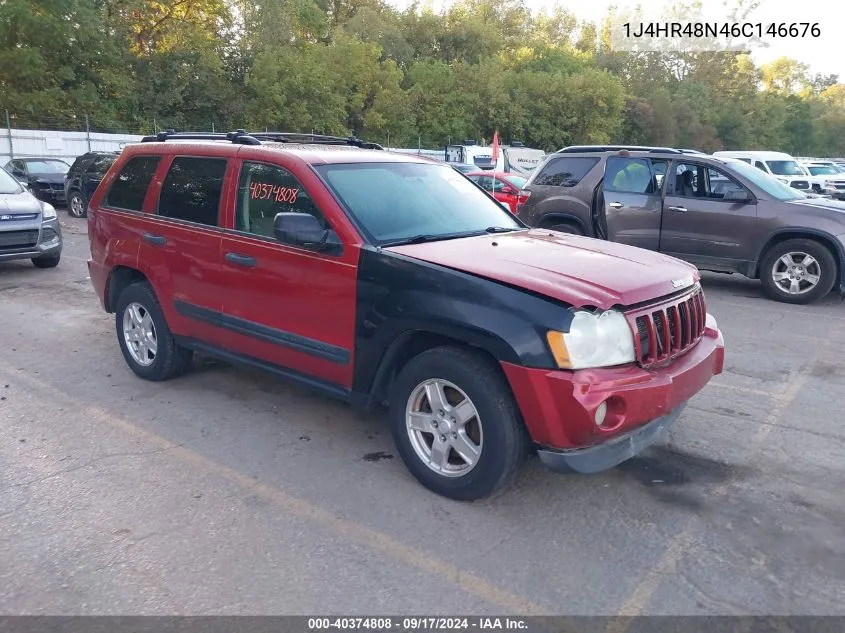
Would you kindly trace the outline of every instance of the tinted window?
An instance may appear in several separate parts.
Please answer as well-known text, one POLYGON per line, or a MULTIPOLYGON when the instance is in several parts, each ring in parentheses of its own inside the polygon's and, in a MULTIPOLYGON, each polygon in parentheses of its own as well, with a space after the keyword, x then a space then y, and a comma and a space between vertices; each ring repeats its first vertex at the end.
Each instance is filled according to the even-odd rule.
POLYGON ((159 156, 142 156, 130 159, 123 167, 120 173, 113 183, 107 195, 105 206, 128 210, 140 211, 150 182, 160 160, 159 156))
POLYGON ((522 227, 511 214, 465 178, 449 167, 432 164, 402 163, 381 163, 331 164, 316 167, 357 222, 378 241, 392 243, 415 239, 431 240, 468 235, 482 235, 490 226, 516 230, 522 227))
POLYGON ((610 157, 607 161, 605 172, 604 185, 605 190, 619 192, 644 194, 653 193, 657 188, 657 184, 653 175, 650 162, 645 159, 610 157))
POLYGON ((105 175, 111 165, 115 162, 117 156, 100 156, 95 158, 91 164, 86 166, 86 171, 90 171, 91 175, 96 175, 101 177, 105 175))
POLYGON ((173 161, 161 189, 158 210, 158 214, 162 216, 217 227, 222 187, 227 164, 225 159, 189 157, 177 157, 173 161))
POLYGON ((286 212, 307 213, 316 217, 324 228, 329 228, 324 217, 300 183, 292 174, 280 167, 258 163, 245 162, 240 175, 235 229, 258 235, 274 238, 274 222, 276 214, 286 212))
POLYGON ((532 184, 571 187, 576 186, 581 180, 593 167, 598 162, 598 158, 589 158, 565 157, 550 161, 536 177, 532 184))
POLYGON ((763 171, 766 172, 768 171, 765 166, 761 161, 755 161, 754 166, 763 171))
POLYGON ((693 163, 678 164, 675 171, 674 196, 693 198, 724 199, 730 192, 745 191, 744 187, 720 170, 693 163))
POLYGON ((77 158, 71 166, 70 173, 77 174, 88 169, 93 160, 93 157, 88 155, 84 155, 77 158))

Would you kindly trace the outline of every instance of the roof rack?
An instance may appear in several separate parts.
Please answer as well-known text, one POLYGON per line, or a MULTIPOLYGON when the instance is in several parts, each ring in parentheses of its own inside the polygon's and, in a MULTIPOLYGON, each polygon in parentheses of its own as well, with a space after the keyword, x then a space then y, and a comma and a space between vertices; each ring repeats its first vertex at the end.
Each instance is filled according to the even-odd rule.
POLYGON ((309 133, 279 132, 251 132, 247 135, 256 139, 284 143, 297 143, 343 145, 348 145, 365 149, 371 149, 384 150, 382 146, 376 143, 368 142, 353 136, 343 137, 309 133))
POLYGON ((239 129, 234 132, 226 133, 199 133, 187 132, 189 133, 177 132, 173 129, 169 129, 154 135, 144 136, 140 142, 165 142, 169 140, 213 140, 228 141, 234 143, 248 145, 262 145, 259 140, 247 134, 243 129, 239 129))
POLYGON ((664 153, 681 154, 685 152, 674 148, 646 146, 624 145, 582 145, 580 146, 571 146, 560 149, 557 153, 586 153, 593 152, 628 151, 635 151, 655 153, 664 153))

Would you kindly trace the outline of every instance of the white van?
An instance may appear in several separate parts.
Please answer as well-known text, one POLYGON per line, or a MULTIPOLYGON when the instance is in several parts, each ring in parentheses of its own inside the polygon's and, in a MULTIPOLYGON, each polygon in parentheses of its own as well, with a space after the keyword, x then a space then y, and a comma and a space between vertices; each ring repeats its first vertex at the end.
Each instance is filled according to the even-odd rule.
POLYGON ((712 154, 716 157, 727 157, 741 160, 752 165, 794 188, 802 190, 811 189, 807 171, 801 166, 795 158, 788 154, 782 152, 762 151, 717 151, 712 154))

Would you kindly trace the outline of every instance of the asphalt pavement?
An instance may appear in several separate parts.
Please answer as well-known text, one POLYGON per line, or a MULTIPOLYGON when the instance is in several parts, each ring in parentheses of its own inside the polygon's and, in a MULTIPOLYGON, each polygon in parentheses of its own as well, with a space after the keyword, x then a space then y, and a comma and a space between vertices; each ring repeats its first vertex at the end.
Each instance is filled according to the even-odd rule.
POLYGON ((0 263, 0 614, 369 615, 373 614, 762 615, 845 615, 845 304, 835 295, 813 306, 789 306, 764 299, 759 283, 735 276, 704 274, 708 305, 724 332, 727 348, 726 371, 692 400, 669 439, 609 473, 586 476, 554 474, 532 458, 509 493, 492 501, 464 504, 437 497, 413 480, 394 451, 383 414, 363 413, 272 377, 200 359, 191 374, 163 384, 136 379, 119 353, 112 316, 102 312, 88 279, 86 226, 60 210, 67 245, 58 268, 39 271, 28 262, 0 263))

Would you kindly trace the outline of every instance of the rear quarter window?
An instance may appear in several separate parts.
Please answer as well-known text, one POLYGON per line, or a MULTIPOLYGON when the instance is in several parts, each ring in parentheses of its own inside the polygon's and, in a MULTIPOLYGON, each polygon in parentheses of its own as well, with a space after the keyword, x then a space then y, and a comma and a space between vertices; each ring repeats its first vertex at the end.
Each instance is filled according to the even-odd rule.
POLYGON ((561 157, 549 161, 536 176, 531 184, 535 185, 569 187, 574 187, 585 177, 600 160, 596 157, 561 157))
POLYGON ((141 211, 146 193, 155 171, 161 159, 159 156, 136 156, 127 161, 113 182, 106 197, 105 205, 117 209, 135 211, 141 211))

